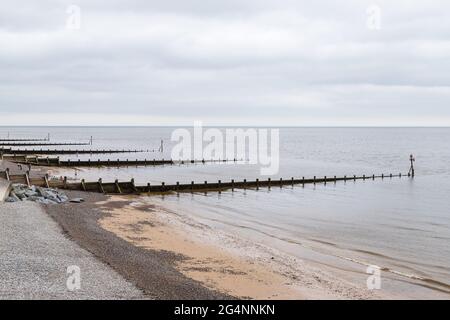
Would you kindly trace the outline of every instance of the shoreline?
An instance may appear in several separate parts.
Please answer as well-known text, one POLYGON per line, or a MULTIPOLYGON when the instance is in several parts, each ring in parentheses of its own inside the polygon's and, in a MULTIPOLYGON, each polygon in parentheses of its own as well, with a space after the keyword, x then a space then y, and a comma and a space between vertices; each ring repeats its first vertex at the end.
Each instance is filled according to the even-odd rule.
POLYGON ((70 197, 81 197, 87 201, 78 204, 68 203, 57 205, 44 205, 46 212, 60 225, 67 237, 91 253, 97 258, 111 267, 131 283, 143 291, 148 298, 157 300, 208 299, 231 299, 236 298, 207 288, 200 283, 185 276, 174 267, 176 262, 185 258, 181 255, 167 251, 149 250, 135 246, 101 227, 98 221, 112 215, 111 210, 123 208, 127 202, 117 201, 108 201, 109 197, 105 195, 85 192, 66 191, 70 197))
POLYGON ((110 265, 126 278, 147 293, 158 299, 226 299, 230 298, 247 299, 379 299, 383 297, 377 293, 363 288, 358 288, 343 279, 338 279, 324 270, 312 266, 302 260, 265 246, 211 228, 182 214, 154 204, 150 198, 130 196, 107 196, 84 193, 75 196, 84 196, 88 201, 81 205, 46 206, 47 212, 60 224, 70 237, 103 261, 110 265))
POLYGON ((383 290, 367 290, 366 280, 369 275, 365 273, 364 263, 334 254, 327 254, 334 259, 320 262, 309 259, 305 254, 295 254, 288 250, 282 250, 273 243, 274 238, 269 243, 238 233, 231 233, 217 228, 200 221, 191 208, 185 208, 165 203, 159 199, 134 195, 110 196, 88 192, 66 191, 68 195, 88 199, 86 204, 46 205, 46 210, 72 240, 94 254, 99 260, 110 265, 123 276, 155 299, 359 299, 412 299, 447 298, 448 292, 432 293, 433 287, 414 283, 407 283, 401 274, 388 275, 383 268, 383 290), (150 264, 163 276, 156 281, 156 275, 148 275, 144 264, 150 264), (109 244, 97 244, 95 239, 108 239, 109 244), (155 288, 150 286, 150 280, 162 283, 155 288), (132 258, 138 257, 130 268, 130 251, 132 258), (335 258, 348 261, 346 266, 335 258), (169 287, 162 289, 170 277, 169 287), (63 215, 67 211, 71 213, 70 217, 63 215))

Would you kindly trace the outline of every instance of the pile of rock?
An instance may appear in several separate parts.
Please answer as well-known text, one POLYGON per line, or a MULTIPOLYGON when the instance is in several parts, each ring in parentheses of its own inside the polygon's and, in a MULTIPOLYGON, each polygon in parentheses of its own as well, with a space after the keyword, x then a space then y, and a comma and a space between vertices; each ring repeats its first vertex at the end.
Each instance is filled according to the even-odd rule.
MULTIPOLYGON (((9 197, 5 201, 7 202, 32 201, 45 204, 56 204, 63 203, 68 201, 72 201, 62 192, 58 190, 50 188, 44 188, 33 186, 28 187, 27 185, 19 184, 12 185, 12 190, 9 197)), ((78 202, 77 200, 72 202, 78 202)))

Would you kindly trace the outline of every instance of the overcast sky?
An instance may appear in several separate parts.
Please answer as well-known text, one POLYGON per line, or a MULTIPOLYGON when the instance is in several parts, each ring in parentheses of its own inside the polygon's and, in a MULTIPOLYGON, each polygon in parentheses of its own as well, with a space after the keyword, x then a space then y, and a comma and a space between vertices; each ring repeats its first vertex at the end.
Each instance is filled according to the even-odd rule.
POLYGON ((190 125, 198 119, 208 125, 308 125, 450 125, 450 0, 422 0, 369 1, 361 0, 317 0, 313 1, 289 0, 180 0, 30 1, 15 0, 0 4, 0 124, 85 125, 190 125))

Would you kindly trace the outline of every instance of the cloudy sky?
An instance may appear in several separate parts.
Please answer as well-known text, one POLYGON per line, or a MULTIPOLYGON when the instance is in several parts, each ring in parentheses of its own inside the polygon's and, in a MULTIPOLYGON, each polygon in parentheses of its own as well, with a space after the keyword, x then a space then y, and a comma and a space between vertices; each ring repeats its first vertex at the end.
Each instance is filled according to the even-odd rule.
POLYGON ((336 0, 303 1, 299 0, 143 0, 59 1, 53 0, 27 1, 1 2, 0 11, 0 124, 85 125, 189 125, 199 120, 208 125, 298 125, 302 126, 345 125, 450 125, 450 2, 446 0, 398 0, 394 1, 336 0))

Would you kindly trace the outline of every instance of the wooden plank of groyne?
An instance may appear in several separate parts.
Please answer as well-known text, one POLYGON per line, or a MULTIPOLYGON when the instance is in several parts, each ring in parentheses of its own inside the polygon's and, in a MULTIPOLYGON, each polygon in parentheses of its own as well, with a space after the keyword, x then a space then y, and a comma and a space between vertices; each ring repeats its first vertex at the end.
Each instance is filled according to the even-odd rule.
MULTIPOLYGON (((360 176, 354 175, 351 179, 346 176, 340 177, 335 176, 319 178, 315 176, 309 179, 303 178, 296 178, 273 180, 269 178, 266 180, 261 180, 257 179, 253 181, 249 181, 245 179, 242 181, 236 181, 233 179, 229 182, 218 181, 213 183, 206 181, 199 183, 180 184, 179 182, 173 185, 168 185, 163 182, 159 185, 153 185, 149 183, 145 185, 139 186, 135 185, 134 178, 129 182, 120 182, 117 180, 112 183, 104 183, 101 179, 97 182, 86 182, 82 179, 80 184, 66 183, 65 188, 72 190, 80 190, 116 194, 140 194, 138 193, 156 194, 174 192, 198 192, 219 191, 239 189, 254 189, 258 190, 264 187, 270 188, 273 186, 280 186, 278 187, 311 184, 316 184, 332 182, 336 183, 339 181, 374 180, 379 178, 384 179, 387 175, 377 175, 373 174, 369 176, 364 175, 360 176)), ((402 177, 402 173, 395 175, 390 174, 389 177, 402 177)))
MULTIPOLYGON (((189 162, 169 160, 159 160, 147 161, 146 159, 142 160, 121 160, 111 161, 110 159, 106 160, 102 160, 98 159, 95 162, 90 159, 83 161, 79 159, 75 160, 60 160, 59 157, 55 158, 36 158, 34 162, 30 159, 26 159, 18 157, 9 159, 13 162, 18 163, 24 163, 33 165, 46 166, 71 167, 105 167, 136 166, 153 166, 183 164, 188 164, 201 163, 203 164, 216 162, 213 160, 190 160, 189 162)), ((225 162, 228 160, 223 160, 220 162, 225 162)), ((234 162, 234 160, 230 160, 229 162, 234 162)))
POLYGON ((20 149, 4 148, 0 148, 0 154, 7 155, 50 155, 55 154, 53 155, 86 154, 108 154, 131 153, 135 153, 152 152, 148 150, 112 150, 114 149, 106 150, 94 150, 90 149, 72 150, 66 150, 62 149, 58 150, 48 149, 20 149))
POLYGON ((0 139, 0 142, 32 142, 45 141, 49 141, 45 138, 41 139, 31 138, 9 138, 7 139, 0 139))
POLYGON ((40 143, 34 142, 0 142, 0 145, 5 146, 53 146, 72 146, 91 145, 88 143, 84 143, 80 142, 74 143, 63 143, 65 142, 58 143, 54 143, 44 142, 40 143))

